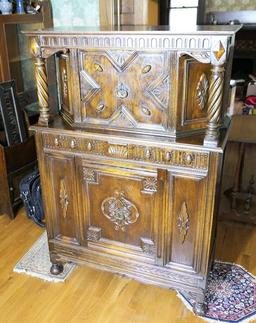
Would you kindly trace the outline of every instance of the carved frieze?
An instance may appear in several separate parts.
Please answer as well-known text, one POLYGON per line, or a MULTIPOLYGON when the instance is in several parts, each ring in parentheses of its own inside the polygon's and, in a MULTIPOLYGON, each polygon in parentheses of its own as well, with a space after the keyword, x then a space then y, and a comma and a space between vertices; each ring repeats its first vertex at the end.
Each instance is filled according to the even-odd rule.
POLYGON ((101 208, 103 215, 113 223, 115 230, 125 231, 128 226, 136 222, 139 216, 138 210, 134 203, 127 199, 124 192, 115 191, 113 196, 107 198, 102 201, 101 208))
POLYGON ((44 147, 50 149, 57 149, 89 154, 134 161, 139 161, 155 163, 171 166, 183 167, 201 170, 208 170, 209 153, 205 152, 185 150, 170 148, 163 148, 151 146, 151 147, 133 144, 114 144, 114 143, 102 140, 98 140, 83 138, 76 138, 76 146, 71 149, 71 144, 74 139, 72 136, 63 136, 65 135, 56 136, 49 134, 44 134, 44 147))
POLYGON ((178 223, 177 225, 179 230, 181 242, 182 244, 185 242, 189 228, 190 224, 190 219, 189 214, 187 209, 187 205, 185 201, 184 201, 181 206, 178 217, 178 223))

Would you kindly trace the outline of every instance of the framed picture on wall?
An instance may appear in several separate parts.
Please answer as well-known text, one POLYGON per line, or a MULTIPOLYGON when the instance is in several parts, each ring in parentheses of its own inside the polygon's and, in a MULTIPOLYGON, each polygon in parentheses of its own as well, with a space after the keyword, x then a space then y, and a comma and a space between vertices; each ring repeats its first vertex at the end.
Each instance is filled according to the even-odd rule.
POLYGON ((6 139, 8 146, 21 143, 27 138, 27 134, 24 120, 22 112, 20 108, 16 93, 15 82, 14 80, 2 83, 0 83, 0 115, 2 123, 5 133, 6 139))

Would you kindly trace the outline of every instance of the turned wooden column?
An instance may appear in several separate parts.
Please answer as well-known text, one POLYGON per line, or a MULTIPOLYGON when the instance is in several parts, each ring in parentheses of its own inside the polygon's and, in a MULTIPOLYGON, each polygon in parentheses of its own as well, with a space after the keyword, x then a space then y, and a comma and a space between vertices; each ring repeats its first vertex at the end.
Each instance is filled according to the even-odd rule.
POLYGON ((38 123, 39 125, 48 126, 48 125, 51 120, 51 118, 49 108, 49 103, 48 84, 45 58, 42 57, 42 53, 39 45, 36 39, 34 37, 31 42, 31 52, 32 54, 35 58, 35 75, 37 90, 38 97, 40 110, 40 115, 38 123))
POLYGON ((218 144, 219 133, 222 102, 223 95, 224 77, 224 69, 223 65, 213 65, 211 72, 212 72, 210 82, 209 88, 208 107, 208 121, 205 139, 204 140, 204 146, 212 146, 216 147, 218 144))

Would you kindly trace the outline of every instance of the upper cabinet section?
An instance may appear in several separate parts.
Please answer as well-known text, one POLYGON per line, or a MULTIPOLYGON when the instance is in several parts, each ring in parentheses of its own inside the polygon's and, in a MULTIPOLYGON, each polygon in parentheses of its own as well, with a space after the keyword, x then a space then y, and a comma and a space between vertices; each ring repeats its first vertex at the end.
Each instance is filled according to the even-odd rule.
POLYGON ((41 30, 27 33, 31 38, 32 53, 36 58, 36 68, 39 99, 42 104, 41 124, 48 125, 50 118, 50 112, 47 106, 47 78, 44 60, 55 54, 58 58, 61 105, 61 115, 74 127, 98 128, 126 132, 163 135, 174 138, 179 135, 206 130, 207 142, 216 146, 221 115, 224 81, 228 82, 228 78, 225 74, 225 70, 231 62, 235 32, 240 28, 235 26, 198 26, 193 30, 188 31, 171 29, 167 27, 128 26, 120 28, 116 27, 103 27, 87 28, 70 30, 62 29, 41 30))

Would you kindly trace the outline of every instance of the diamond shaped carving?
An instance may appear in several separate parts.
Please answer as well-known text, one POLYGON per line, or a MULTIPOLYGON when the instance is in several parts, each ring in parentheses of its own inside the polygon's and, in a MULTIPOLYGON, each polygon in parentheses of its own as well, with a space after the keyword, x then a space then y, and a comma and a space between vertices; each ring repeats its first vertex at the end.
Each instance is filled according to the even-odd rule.
POLYGON ((169 76, 165 76, 161 78, 156 80, 148 89, 148 91, 149 93, 162 108, 167 109, 168 105, 169 93, 169 87, 170 83, 169 80, 169 76))
POLYGON ((217 45, 215 47, 213 51, 214 55, 218 61, 219 61, 224 54, 225 52, 225 48, 224 48, 222 43, 220 40, 217 45))
POLYGON ((120 71, 124 71, 138 55, 137 52, 133 51, 120 51, 116 50, 114 51, 108 51, 106 52, 110 60, 116 68, 120 71))
POLYGON ((80 72, 81 92, 82 101, 86 102, 88 101, 100 91, 100 87, 95 80, 91 77, 83 70, 80 72))
POLYGON ((123 105, 118 108, 118 109, 112 116, 110 120, 110 124, 115 125, 119 127, 127 128, 134 128, 137 126, 137 122, 127 108, 123 105))

